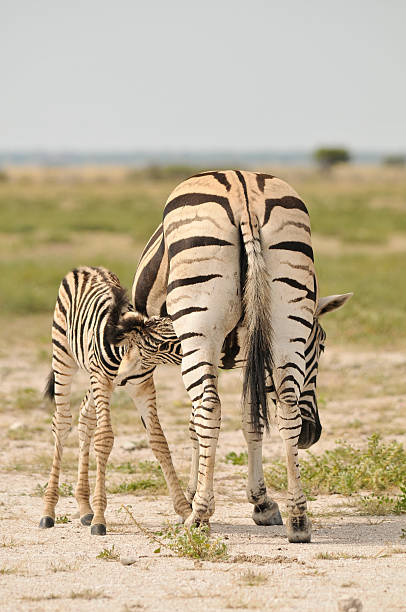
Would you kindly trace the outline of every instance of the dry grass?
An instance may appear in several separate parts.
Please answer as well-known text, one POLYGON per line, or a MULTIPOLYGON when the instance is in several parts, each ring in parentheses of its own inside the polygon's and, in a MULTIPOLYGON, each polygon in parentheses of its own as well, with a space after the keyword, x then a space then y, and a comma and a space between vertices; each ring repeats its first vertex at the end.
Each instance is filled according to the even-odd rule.
POLYGON ((238 580, 238 583, 243 586, 258 586, 263 585, 268 582, 268 576, 265 574, 260 572, 256 572, 252 570, 247 570, 243 573, 242 573, 238 580))

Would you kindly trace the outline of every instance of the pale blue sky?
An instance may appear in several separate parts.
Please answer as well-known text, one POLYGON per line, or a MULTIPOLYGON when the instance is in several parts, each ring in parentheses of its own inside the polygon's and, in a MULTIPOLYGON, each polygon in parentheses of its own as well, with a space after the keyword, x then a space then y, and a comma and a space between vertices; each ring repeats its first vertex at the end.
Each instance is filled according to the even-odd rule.
POLYGON ((310 149, 320 144, 343 144, 355 150, 374 151, 406 150, 406 2, 402 0, 281 0, 277 2, 262 0, 147 1, 129 0, 0 0, 0 149, 150 150, 249 149, 310 149))

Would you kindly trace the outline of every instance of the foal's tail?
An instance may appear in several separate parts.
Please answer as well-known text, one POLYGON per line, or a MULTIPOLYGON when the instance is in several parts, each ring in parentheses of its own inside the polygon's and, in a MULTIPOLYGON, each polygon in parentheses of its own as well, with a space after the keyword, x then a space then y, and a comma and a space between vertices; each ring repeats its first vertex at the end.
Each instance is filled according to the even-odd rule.
POLYGON ((44 397, 52 401, 54 400, 55 396, 55 374, 52 368, 48 376, 48 377, 44 391, 44 397))

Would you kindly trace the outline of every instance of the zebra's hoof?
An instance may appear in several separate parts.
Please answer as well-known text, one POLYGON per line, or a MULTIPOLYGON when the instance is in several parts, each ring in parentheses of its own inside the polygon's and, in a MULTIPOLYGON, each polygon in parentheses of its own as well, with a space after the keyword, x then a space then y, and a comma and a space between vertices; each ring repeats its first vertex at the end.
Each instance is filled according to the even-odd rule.
POLYGON ((263 504, 259 504, 254 506, 254 510, 252 516, 253 519, 256 524, 262 526, 283 525, 282 517, 281 516, 278 505, 274 502, 264 502, 263 504))
POLYGON ((39 526, 42 529, 50 528, 54 527, 55 522, 53 518, 49 516, 43 516, 40 521, 39 526))
POLYGON ((80 520, 81 524, 85 526, 90 526, 93 519, 94 515, 93 513, 89 513, 84 515, 80 518, 80 520))
POLYGON ((103 524, 95 524, 91 526, 91 535, 97 535, 102 536, 106 535, 106 526, 103 524))
POLYGON ((301 516, 297 516, 289 517, 287 521, 287 529, 288 541, 291 543, 309 543, 311 540, 311 522, 305 514, 301 516))
POLYGON ((192 512, 184 522, 184 525, 186 528, 205 527, 210 531, 210 527, 209 520, 208 518, 203 519, 198 517, 192 512))

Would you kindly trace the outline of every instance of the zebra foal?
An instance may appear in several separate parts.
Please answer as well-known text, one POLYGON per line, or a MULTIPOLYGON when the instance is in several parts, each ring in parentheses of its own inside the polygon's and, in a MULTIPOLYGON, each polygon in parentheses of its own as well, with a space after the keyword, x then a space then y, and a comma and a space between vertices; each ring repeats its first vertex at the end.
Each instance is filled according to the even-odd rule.
MULTIPOLYGON (((298 448, 307 448, 318 440, 321 430, 316 397, 316 380, 319 359, 325 336, 319 322, 320 316, 343 305, 352 294, 331 296, 319 299, 310 234, 310 223, 306 206, 290 186, 271 175, 238 171, 216 171, 198 174, 180 184, 169 197, 164 212, 163 221, 146 246, 136 273, 133 286, 133 306, 144 316, 170 316, 182 348, 182 377, 192 403, 192 410, 189 428, 193 446, 191 474, 186 494, 193 507, 186 525, 208 521, 214 510, 213 475, 216 449, 221 419, 221 409, 218 391, 218 368, 245 366, 242 425, 248 448, 248 499, 254 506, 253 519, 258 525, 282 524, 278 506, 267 494, 262 469, 262 431, 268 427, 268 400, 274 402, 278 427, 285 446, 288 475, 288 537, 291 542, 310 541, 311 527, 306 512, 306 501, 300 481, 298 448)), ((118 378, 124 380, 136 365, 138 357, 128 351, 121 362, 118 378)), ((152 377, 148 392, 154 394, 152 377)))
POLYGON ((83 525, 91 525, 91 534, 103 536, 106 532, 105 511, 107 503, 105 488, 105 469, 114 441, 110 415, 110 399, 116 384, 115 380, 121 361, 128 350, 137 355, 136 364, 137 373, 130 372, 124 385, 139 409, 151 447, 163 470, 176 512, 185 518, 190 512, 190 505, 186 500, 174 470, 168 446, 157 416, 155 396, 150 383, 157 363, 179 362, 180 347, 169 318, 153 318, 148 320, 133 311, 125 291, 114 274, 102 268, 82 267, 72 271, 62 280, 55 308, 52 329, 53 356, 51 372, 45 394, 56 402, 52 427, 55 443, 53 462, 44 500, 44 507, 40 528, 54 527, 55 507, 58 500, 59 477, 63 447, 70 429, 72 418, 70 405, 71 381, 79 367, 89 374, 90 386, 81 404, 78 424, 79 444, 78 480, 75 495, 79 506, 80 520, 83 525), (91 508, 88 472, 90 443, 93 435, 97 466, 95 489, 91 508))

